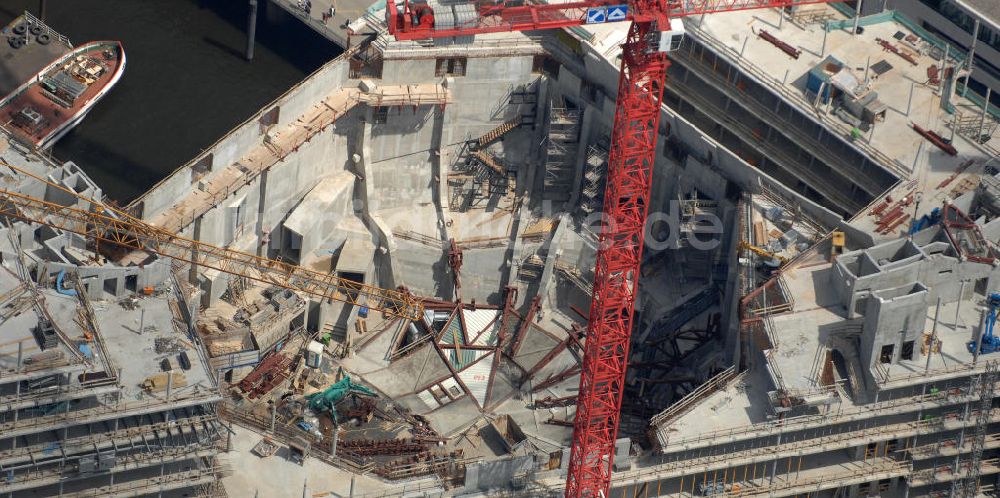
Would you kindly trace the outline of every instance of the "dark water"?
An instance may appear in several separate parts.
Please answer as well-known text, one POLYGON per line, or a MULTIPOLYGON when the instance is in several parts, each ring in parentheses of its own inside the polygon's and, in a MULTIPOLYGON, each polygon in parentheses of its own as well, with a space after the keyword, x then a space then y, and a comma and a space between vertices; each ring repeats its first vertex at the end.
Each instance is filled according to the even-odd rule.
MULTIPOLYGON (((124 203, 136 197, 296 83, 342 51, 267 0, 259 0, 256 50, 253 62, 247 62, 242 55, 246 42, 247 0, 47 0, 46 22, 77 45, 97 39, 122 40, 128 62, 122 80, 94 107, 85 120, 53 147, 55 157, 76 162, 113 198, 124 203)), ((0 0, 0 23, 5 25, 26 9, 36 14, 40 0, 0 0)))

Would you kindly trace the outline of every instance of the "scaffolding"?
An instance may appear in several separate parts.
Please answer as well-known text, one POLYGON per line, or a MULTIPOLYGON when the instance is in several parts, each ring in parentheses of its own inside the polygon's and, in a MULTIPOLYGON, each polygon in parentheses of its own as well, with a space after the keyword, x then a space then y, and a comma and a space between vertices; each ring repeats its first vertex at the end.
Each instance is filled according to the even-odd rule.
POLYGON ((54 458, 58 459, 87 452, 100 451, 109 448, 127 446, 131 447, 139 443, 145 444, 149 441, 173 432, 186 433, 197 431, 199 427, 207 428, 218 423, 218 418, 214 413, 184 417, 171 417, 165 421, 133 426, 118 427, 120 422, 114 424, 115 428, 109 431, 62 439, 57 442, 42 442, 26 446, 17 447, 0 451, 0 467, 5 468, 27 462, 46 463, 47 459, 54 458), (60 452, 53 457, 53 446, 57 446, 60 452))
POLYGON ((573 182, 583 110, 569 108, 564 105, 553 101, 550 105, 548 134, 546 140, 546 155, 544 169, 542 196, 543 200, 564 201, 569 200, 574 187, 573 182))
POLYGON ((605 174, 609 157, 609 148, 606 144, 596 143, 588 145, 587 156, 584 162, 584 171, 580 193, 581 197, 579 205, 580 211, 586 216, 602 209, 605 185, 605 174))
POLYGON ((979 397, 979 403, 975 427, 976 431, 972 443, 971 457, 968 473, 963 481, 961 489, 963 498, 974 498, 979 486, 979 478, 982 468, 981 461, 985 443, 987 427, 991 419, 993 399, 995 391, 996 382, 999 375, 996 360, 987 363, 985 372, 979 375, 977 386, 979 397))

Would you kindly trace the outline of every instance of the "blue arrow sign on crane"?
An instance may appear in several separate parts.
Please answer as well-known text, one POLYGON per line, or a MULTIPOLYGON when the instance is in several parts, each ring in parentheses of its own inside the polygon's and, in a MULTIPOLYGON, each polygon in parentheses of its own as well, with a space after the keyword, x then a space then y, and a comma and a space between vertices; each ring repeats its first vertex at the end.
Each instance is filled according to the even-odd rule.
POLYGON ((589 24, 599 23, 603 23, 607 21, 607 9, 604 7, 598 7, 594 8, 589 8, 587 12, 586 21, 589 24))
POLYGON ((615 6, 609 6, 607 9, 606 22, 612 22, 623 21, 627 19, 628 5, 617 5, 615 6))

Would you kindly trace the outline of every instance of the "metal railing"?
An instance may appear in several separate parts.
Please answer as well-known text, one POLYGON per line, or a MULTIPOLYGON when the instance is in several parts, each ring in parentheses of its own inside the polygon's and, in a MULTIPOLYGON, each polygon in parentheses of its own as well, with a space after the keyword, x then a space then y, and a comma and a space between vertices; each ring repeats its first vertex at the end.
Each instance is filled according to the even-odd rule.
POLYGON ((54 30, 41 20, 34 16, 29 11, 24 11, 23 17, 28 23, 42 26, 43 29, 43 33, 47 34, 53 41, 57 41, 66 45, 72 49, 73 46, 69 39, 69 38, 54 30))
POLYGON ((675 403, 650 419, 650 424, 655 426, 668 422, 691 410, 698 402, 717 390, 722 388, 727 384, 736 379, 745 376, 746 372, 736 375, 736 366, 730 366, 707 381, 696 389, 687 394, 675 403))
MULTIPOLYGON (((777 93, 788 102, 793 103, 830 129, 841 134, 842 138, 850 135, 850 129, 827 115, 815 111, 812 105, 801 96, 791 91, 774 75, 757 66, 745 58, 735 49, 727 45, 699 27, 694 23, 686 23, 685 27, 688 33, 705 45, 710 47, 719 55, 730 60, 733 64, 746 73, 752 76, 763 85, 777 93)), ((911 171, 903 165, 864 141, 855 140, 847 143, 861 151, 886 170, 900 177, 909 177, 911 171)))
POLYGON ((949 406, 978 399, 978 396, 965 393, 951 394, 945 390, 939 392, 912 396, 877 402, 861 406, 852 406, 832 414, 806 415, 759 423, 719 429, 673 440, 665 449, 671 450, 689 449, 772 435, 781 432, 785 433, 858 420, 865 420, 884 415, 919 411, 921 405, 949 406))

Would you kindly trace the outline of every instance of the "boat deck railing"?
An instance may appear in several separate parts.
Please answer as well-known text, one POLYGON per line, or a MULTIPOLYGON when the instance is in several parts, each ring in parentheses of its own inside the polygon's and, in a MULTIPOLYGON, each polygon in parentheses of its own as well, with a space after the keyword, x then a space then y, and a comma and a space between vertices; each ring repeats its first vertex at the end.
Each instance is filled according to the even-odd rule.
POLYGON ((43 21, 33 15, 26 10, 21 17, 30 24, 36 24, 42 26, 43 30, 43 33, 47 34, 53 41, 57 41, 66 45, 72 49, 73 46, 68 37, 56 31, 50 27, 43 21))

